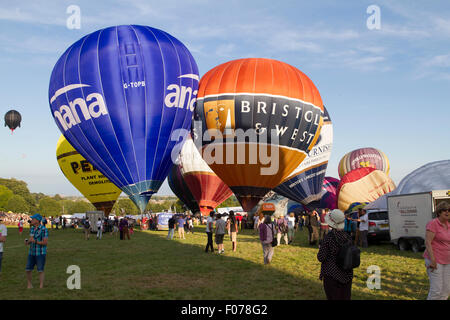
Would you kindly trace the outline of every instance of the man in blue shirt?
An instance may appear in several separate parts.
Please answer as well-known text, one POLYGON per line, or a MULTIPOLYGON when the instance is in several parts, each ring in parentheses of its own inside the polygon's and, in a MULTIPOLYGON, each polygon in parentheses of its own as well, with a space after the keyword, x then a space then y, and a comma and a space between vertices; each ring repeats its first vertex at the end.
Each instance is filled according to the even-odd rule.
POLYGON ((49 233, 47 228, 43 225, 41 223, 43 219, 41 215, 37 213, 31 217, 30 238, 25 240, 25 244, 30 246, 26 268, 26 272, 28 284, 28 288, 32 288, 32 272, 35 266, 37 266, 37 270, 39 273, 40 288, 43 288, 44 280, 44 269, 46 258, 48 238, 49 233))
POLYGON ((178 226, 178 230, 179 238, 181 239, 185 239, 184 226, 186 222, 183 216, 180 216, 177 221, 178 226))

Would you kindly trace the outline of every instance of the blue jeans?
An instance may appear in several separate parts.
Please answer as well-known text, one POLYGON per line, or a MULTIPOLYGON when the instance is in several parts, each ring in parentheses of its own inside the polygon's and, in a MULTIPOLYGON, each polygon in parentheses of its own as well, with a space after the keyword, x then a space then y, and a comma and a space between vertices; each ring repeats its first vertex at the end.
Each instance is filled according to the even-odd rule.
POLYGON ((34 255, 28 255, 28 259, 26 267, 26 271, 33 271, 34 267, 37 266, 37 271, 39 272, 43 272, 44 270, 46 259, 46 255, 32 256, 34 255))
POLYGON ((168 235, 167 234, 167 239, 173 239, 174 234, 174 230, 173 228, 169 228, 168 235))

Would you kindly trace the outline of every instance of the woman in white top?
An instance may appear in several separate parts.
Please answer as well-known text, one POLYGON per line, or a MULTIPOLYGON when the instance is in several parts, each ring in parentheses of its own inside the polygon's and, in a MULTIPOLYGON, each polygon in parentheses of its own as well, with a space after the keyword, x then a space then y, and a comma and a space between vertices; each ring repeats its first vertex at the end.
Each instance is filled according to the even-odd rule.
POLYGON ((293 212, 291 212, 287 218, 288 222, 288 241, 289 245, 293 240, 295 235, 295 216, 293 212))
POLYGON ((97 229, 98 230, 97 233, 97 240, 102 238, 103 224, 102 220, 101 219, 100 217, 96 223, 97 229))

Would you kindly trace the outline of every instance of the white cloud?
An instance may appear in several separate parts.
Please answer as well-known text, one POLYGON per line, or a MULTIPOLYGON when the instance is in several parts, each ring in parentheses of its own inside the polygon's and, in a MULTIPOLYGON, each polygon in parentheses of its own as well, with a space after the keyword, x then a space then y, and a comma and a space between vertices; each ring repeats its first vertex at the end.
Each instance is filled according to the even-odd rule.
POLYGON ((431 35, 429 30, 422 28, 416 28, 408 26, 400 25, 395 25, 382 22, 380 30, 372 31, 373 32, 378 32, 383 35, 396 37, 409 38, 413 38, 418 39, 416 38, 430 37, 431 35))
POLYGON ((435 27, 440 34, 443 34, 441 33, 448 35, 450 34, 450 19, 444 19, 440 17, 433 17, 432 20, 435 26, 435 27))
POLYGON ((66 24, 67 15, 65 10, 66 8, 59 5, 52 4, 52 5, 40 3, 32 2, 27 5, 20 8, 18 7, 0 7, 0 20, 4 20, 16 22, 36 24, 51 25, 58 25, 65 26, 66 24))
POLYGON ((219 45, 215 52, 217 56, 227 57, 231 57, 234 50, 235 50, 236 46, 235 44, 231 43, 224 43, 226 44, 219 45))
POLYGON ((433 57, 429 60, 425 62, 426 67, 427 66, 434 67, 442 67, 447 68, 445 67, 450 67, 450 54, 445 54, 447 55, 438 55, 433 57))

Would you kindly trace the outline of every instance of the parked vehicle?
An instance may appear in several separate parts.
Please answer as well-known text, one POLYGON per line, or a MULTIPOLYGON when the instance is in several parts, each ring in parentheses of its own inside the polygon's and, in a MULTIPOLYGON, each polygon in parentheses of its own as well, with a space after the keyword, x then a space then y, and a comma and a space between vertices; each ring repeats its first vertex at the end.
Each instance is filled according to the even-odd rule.
POLYGON ((67 219, 66 220, 66 228, 71 228, 73 224, 72 217, 72 215, 61 215, 60 220, 60 224, 62 227, 63 223, 63 218, 67 219))
POLYGON ((390 227, 390 237, 392 242, 397 245, 400 250, 406 250, 410 248, 415 252, 423 250, 425 245, 426 224, 435 217, 434 212, 437 205, 442 201, 446 201, 450 203, 450 190, 434 190, 436 191, 388 196, 387 202, 390 227))
POLYGON ((389 221, 388 212, 385 210, 367 210, 369 227, 368 234, 368 241, 390 241, 389 225, 389 221))
POLYGON ((96 224, 99 218, 103 221, 104 216, 104 212, 102 211, 87 211, 86 213, 86 217, 89 219, 90 223, 90 231, 94 233, 97 233, 97 228, 96 224))

